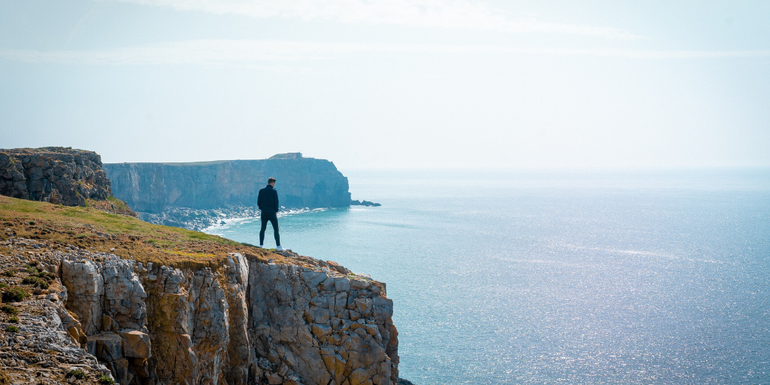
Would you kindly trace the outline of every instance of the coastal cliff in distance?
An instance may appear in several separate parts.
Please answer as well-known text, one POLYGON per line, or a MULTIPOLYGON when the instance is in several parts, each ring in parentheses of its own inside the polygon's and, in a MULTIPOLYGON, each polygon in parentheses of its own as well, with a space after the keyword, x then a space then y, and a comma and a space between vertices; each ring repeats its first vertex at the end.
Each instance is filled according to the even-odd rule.
POLYGON ((332 162, 323 159, 305 158, 299 153, 278 154, 266 160, 233 160, 191 163, 128 163, 104 164, 103 168, 112 183, 112 192, 118 198, 126 202, 143 220, 153 223, 196 229, 207 227, 223 217, 247 213, 256 209, 258 191, 265 186, 268 177, 275 177, 278 181, 276 186, 281 206, 288 209, 338 207, 348 207, 351 203, 348 181, 336 168, 332 162))

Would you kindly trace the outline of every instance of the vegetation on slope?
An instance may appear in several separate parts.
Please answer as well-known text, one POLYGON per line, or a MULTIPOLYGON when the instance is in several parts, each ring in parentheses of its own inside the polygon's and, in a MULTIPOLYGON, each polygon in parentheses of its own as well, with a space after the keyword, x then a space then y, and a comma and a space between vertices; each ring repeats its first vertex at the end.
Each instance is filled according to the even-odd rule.
MULTIPOLYGON (((240 243, 216 236, 190 230, 147 223, 131 216, 108 213, 93 207, 66 206, 0 196, 0 240, 12 236, 53 241, 63 248, 69 244, 81 248, 113 253, 127 259, 132 259, 145 263, 150 262, 164 264, 171 267, 190 268, 211 267, 215 269, 223 264, 228 253, 236 252, 253 255, 266 261, 268 257, 278 263, 285 262, 285 257, 244 243, 240 243)), ((302 264, 302 261, 292 260, 293 264, 302 264)))

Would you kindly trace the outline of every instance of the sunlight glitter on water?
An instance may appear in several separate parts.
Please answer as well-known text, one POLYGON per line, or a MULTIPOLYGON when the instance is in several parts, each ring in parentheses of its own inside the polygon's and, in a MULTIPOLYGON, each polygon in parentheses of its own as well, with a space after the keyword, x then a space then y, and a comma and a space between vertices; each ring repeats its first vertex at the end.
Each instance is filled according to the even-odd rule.
MULTIPOLYGON (((770 259, 770 174, 724 177, 703 175, 689 183, 684 176, 655 177, 655 183, 646 183, 643 176, 626 175, 613 182, 612 177, 526 179, 464 180, 401 175, 351 177, 351 191, 382 203, 383 207, 330 210, 281 217, 282 242, 299 253, 337 262, 388 284, 388 296, 396 301, 394 319, 400 331, 401 376, 420 384, 659 383, 663 384, 770 383, 770 259)), ((259 221, 241 221, 216 232, 234 240, 253 243, 259 229, 259 221)))

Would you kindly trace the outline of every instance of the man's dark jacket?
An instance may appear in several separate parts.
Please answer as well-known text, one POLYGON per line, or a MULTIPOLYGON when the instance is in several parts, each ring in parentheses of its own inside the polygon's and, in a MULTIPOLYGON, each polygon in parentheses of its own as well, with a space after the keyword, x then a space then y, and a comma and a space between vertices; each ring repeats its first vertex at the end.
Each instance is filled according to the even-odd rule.
POLYGON ((279 211, 279 203, 277 191, 272 186, 268 184, 267 186, 259 191, 258 198, 258 204, 259 208, 262 212, 269 213, 275 213, 279 211))

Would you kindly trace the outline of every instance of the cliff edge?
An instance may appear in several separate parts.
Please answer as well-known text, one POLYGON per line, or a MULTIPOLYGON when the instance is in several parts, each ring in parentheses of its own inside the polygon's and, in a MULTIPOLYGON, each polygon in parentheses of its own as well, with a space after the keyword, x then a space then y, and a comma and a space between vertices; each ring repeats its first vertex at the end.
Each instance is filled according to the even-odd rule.
POLYGON ((69 207, 0 196, 0 286, 3 302, 0 318, 0 378, 4 381, 50 384, 66 382, 107 383, 113 379, 122 384, 256 384, 381 385, 398 383, 398 333, 392 321, 393 302, 386 297, 385 284, 353 273, 337 264, 287 252, 277 253, 198 232, 146 223, 131 217, 106 213, 90 207, 69 207))

